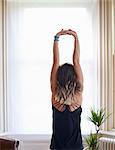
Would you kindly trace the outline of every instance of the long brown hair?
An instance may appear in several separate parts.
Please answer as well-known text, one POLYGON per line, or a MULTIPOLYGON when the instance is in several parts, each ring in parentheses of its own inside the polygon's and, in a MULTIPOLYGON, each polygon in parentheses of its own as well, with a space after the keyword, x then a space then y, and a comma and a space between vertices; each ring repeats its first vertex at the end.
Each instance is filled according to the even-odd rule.
POLYGON ((75 96, 75 92, 80 89, 80 85, 78 81, 77 80, 77 76, 74 69, 74 66, 71 64, 66 63, 60 66, 59 67, 57 71, 56 80, 57 78, 56 87, 56 91, 55 100, 60 101, 58 102, 66 104, 68 105, 72 105, 70 104, 74 103, 75 96))

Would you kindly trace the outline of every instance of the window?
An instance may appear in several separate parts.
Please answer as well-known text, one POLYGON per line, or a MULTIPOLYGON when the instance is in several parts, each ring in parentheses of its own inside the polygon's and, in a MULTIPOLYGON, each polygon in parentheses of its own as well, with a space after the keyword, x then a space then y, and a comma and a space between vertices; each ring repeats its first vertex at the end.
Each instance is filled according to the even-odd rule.
MULTIPOLYGON (((81 123, 82 133, 85 134, 89 133, 91 128, 94 129, 90 123, 87 119, 91 107, 98 107, 97 94, 97 52, 95 47, 94 38, 96 38, 94 30, 93 17, 93 7, 82 6, 82 4, 78 7, 60 7, 28 7, 24 6, 24 4, 22 8, 19 4, 14 6, 9 1, 8 5, 7 16, 7 78, 7 106, 8 110, 7 113, 8 131, 15 133, 27 133, 52 134, 52 113, 51 102, 50 79, 50 75, 52 64, 53 40, 54 34, 63 28, 66 29, 71 28, 77 31, 80 43, 80 47, 81 51, 80 56, 81 60, 81 64, 84 76, 84 85, 83 102, 82 109, 83 107, 82 119, 81 123)), ((68 62, 72 63, 73 41, 73 37, 67 36, 60 37, 59 47, 60 51, 60 63, 68 62)))

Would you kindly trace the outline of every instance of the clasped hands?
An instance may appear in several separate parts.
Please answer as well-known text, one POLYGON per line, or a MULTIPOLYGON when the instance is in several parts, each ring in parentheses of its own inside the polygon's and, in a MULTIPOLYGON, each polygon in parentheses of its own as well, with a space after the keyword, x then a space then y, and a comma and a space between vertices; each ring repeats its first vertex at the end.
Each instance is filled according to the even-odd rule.
POLYGON ((74 31, 70 29, 68 30, 63 30, 63 29, 55 35, 59 36, 64 35, 65 35, 69 34, 67 35, 71 35, 75 38, 77 38, 77 33, 74 31))

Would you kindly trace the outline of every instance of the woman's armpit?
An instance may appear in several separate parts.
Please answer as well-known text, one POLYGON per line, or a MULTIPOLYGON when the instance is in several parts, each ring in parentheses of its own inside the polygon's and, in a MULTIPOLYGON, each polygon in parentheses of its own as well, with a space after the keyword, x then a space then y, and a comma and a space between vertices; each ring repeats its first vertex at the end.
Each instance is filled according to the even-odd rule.
POLYGON ((81 93, 83 92, 83 84, 79 81, 77 81, 76 90, 76 92, 81 93))

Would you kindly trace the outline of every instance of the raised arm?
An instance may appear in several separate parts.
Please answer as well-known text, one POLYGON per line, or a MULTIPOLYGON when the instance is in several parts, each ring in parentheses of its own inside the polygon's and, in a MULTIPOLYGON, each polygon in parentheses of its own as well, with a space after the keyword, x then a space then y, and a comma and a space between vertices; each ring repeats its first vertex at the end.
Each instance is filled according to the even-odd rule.
POLYGON ((74 65, 79 64, 80 60, 80 48, 78 38, 76 34, 74 37, 74 46, 73 59, 73 63, 74 65))
POLYGON ((59 52, 58 41, 54 41, 53 46, 53 63, 51 71, 50 81, 51 83, 51 89, 52 93, 54 93, 56 88, 56 73, 59 66, 59 52))
POLYGON ((77 35, 74 39, 74 46, 73 59, 74 68, 77 76, 77 79, 80 85, 80 89, 78 90, 82 91, 83 89, 83 75, 82 70, 80 64, 80 48, 79 43, 77 35))
POLYGON ((80 89, 78 90, 82 91, 83 89, 83 75, 82 70, 80 64, 80 47, 78 37, 76 32, 71 30, 70 28, 68 31, 68 34, 73 36, 74 38, 74 44, 73 59, 73 63, 75 71, 77 76, 78 84, 80 84, 80 89))
POLYGON ((54 93, 56 88, 56 73, 59 66, 59 50, 58 41, 58 37, 60 37, 62 35, 68 34, 67 33, 66 34, 67 30, 63 30, 63 28, 61 31, 56 34, 56 38, 54 39, 53 48, 53 65, 52 66, 50 79, 51 85, 51 89, 52 93, 54 93))

